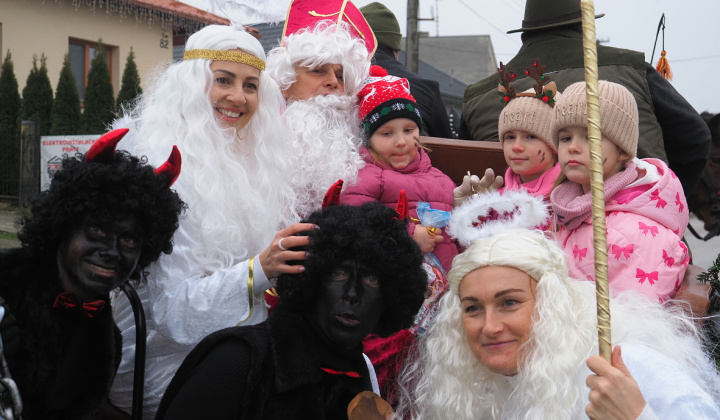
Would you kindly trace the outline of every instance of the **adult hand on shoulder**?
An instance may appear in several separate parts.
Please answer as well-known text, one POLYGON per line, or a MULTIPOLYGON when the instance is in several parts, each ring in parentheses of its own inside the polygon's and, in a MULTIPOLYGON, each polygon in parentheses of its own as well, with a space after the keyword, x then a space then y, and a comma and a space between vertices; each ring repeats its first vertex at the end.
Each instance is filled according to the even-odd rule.
POLYGON ((421 252, 426 253, 433 252, 437 243, 443 242, 444 238, 442 234, 438 233, 434 235, 430 234, 427 228, 420 225, 416 225, 413 235, 413 238, 420 248, 421 252))
POLYGON ((637 383, 629 372, 622 359, 620 346, 616 346, 612 353, 612 366, 600 356, 591 356, 587 361, 587 366, 596 374, 588 376, 586 383, 590 389, 589 402, 585 410, 587 415, 592 419, 615 420, 636 420, 645 408, 646 403, 637 383))
POLYGON ((504 181, 502 176, 495 176, 494 172, 491 168, 487 168, 482 179, 475 175, 468 174, 464 176, 462 184, 453 190, 454 206, 458 206, 468 198, 477 193, 482 193, 493 190, 496 190, 502 186, 504 181))
POLYGON ((269 247, 264 250, 259 256, 260 262, 265 273, 268 278, 276 278, 281 274, 296 274, 301 272, 305 269, 303 265, 289 265, 288 261, 301 261, 305 259, 307 255, 305 251, 296 251, 292 248, 301 247, 308 245, 310 240, 308 236, 294 236, 301 232, 319 228, 318 226, 310 223, 295 223, 280 231, 276 234, 269 247))

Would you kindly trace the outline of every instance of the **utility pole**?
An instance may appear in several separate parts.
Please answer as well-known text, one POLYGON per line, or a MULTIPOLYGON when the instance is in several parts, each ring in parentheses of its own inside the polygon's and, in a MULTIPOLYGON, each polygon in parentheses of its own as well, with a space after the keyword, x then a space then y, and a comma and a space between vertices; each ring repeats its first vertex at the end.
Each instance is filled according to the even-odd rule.
POLYGON ((419 0, 407 0, 407 29, 406 52, 406 66, 412 73, 418 73, 419 49, 418 17, 419 0))

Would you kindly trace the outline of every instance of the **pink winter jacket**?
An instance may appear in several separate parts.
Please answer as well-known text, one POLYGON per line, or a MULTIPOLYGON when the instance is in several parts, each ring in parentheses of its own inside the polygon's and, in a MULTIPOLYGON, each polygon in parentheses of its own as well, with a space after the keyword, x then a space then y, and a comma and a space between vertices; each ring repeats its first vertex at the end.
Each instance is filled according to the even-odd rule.
MULTIPOLYGON (((635 180, 647 175, 643 172, 639 172, 632 163, 623 171, 606 180, 606 223, 609 285, 614 294, 627 290, 634 290, 658 299, 662 302, 673 297, 683 278, 689 261, 688 249, 681 241, 689 219, 686 200, 679 180, 663 161, 655 159, 643 159, 645 163, 657 168, 656 180, 628 187, 635 180), (636 174, 628 173, 630 169, 636 174)), ((562 230, 558 232, 557 239, 567 254, 571 277, 594 281, 595 274, 592 223, 590 211, 577 217, 576 208, 588 206, 590 193, 583 195, 579 185, 571 182, 565 182, 556 188, 551 195, 553 210, 562 230), (576 198, 567 196, 576 185, 576 198)))
MULTIPOLYGON (((421 149, 413 162, 401 170, 395 170, 383 162, 377 161, 364 146, 360 152, 367 165, 358 172, 358 181, 355 185, 347 186, 342 192, 341 203, 349 205, 360 205, 366 202, 379 201, 386 206, 395 208, 401 190, 405 190, 409 206, 409 212, 411 217, 417 218, 417 202, 428 202, 432 209, 447 211, 452 211, 454 182, 445 174, 432 166, 429 156, 421 149)), ((439 259, 446 271, 450 269, 453 257, 458 254, 456 243, 452 241, 443 229, 443 242, 437 244, 433 253, 439 259)), ((412 237, 415 227, 414 223, 409 223, 409 232, 412 237)))

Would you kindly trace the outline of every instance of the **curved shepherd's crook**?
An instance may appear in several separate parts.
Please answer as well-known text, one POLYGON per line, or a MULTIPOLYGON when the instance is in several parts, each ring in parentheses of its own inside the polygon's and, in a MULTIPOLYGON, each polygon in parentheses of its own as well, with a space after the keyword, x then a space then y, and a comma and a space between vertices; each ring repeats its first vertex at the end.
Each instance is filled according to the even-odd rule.
POLYGON ((599 349, 600 356, 611 363, 612 346, 611 342, 607 254, 604 185, 602 165, 601 138, 598 87, 598 73, 596 39, 594 5, 593 0, 581 0, 583 35, 583 47, 587 96, 588 137, 590 144, 591 185, 595 272, 597 305, 599 349))

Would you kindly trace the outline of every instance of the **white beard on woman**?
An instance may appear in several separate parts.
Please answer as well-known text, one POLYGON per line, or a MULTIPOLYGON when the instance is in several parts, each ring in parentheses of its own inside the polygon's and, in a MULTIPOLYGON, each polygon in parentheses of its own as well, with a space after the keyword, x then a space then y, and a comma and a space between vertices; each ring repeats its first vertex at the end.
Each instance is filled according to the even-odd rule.
POLYGON ((332 184, 341 179, 348 185, 356 182, 358 170, 364 166, 364 162, 359 153, 359 149, 363 144, 363 138, 360 130, 357 103, 355 96, 343 96, 330 95, 314 97, 306 100, 294 101, 288 105, 283 117, 287 126, 293 134, 292 147, 293 174, 291 184, 297 196, 297 212, 302 218, 321 208, 323 196, 332 184))

